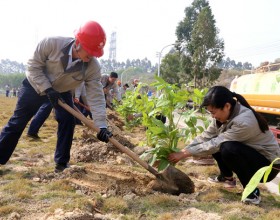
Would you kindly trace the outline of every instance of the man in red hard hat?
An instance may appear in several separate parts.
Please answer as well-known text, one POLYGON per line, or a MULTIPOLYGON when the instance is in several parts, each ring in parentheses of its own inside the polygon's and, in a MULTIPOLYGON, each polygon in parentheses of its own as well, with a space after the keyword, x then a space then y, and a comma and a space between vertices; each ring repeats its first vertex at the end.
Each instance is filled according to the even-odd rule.
POLYGON ((92 113, 95 125, 99 127, 100 131, 97 135, 98 139, 107 143, 112 134, 107 130, 105 102, 103 88, 101 81, 100 65, 96 58, 103 56, 103 51, 106 41, 106 35, 100 24, 94 21, 88 21, 75 31, 75 38, 67 37, 49 37, 42 40, 38 45, 33 55, 28 61, 27 66, 26 77, 19 92, 18 102, 13 115, 0 134, 0 164, 5 164, 11 156, 26 125, 45 101, 49 100, 54 107, 58 124, 57 141, 54 159, 56 164, 55 168, 55 172, 60 172, 67 168, 70 158, 70 152, 73 136, 75 123, 74 118, 71 114, 58 105, 58 99, 73 107, 73 102, 70 90, 73 90, 83 82, 85 82, 88 103, 92 113))

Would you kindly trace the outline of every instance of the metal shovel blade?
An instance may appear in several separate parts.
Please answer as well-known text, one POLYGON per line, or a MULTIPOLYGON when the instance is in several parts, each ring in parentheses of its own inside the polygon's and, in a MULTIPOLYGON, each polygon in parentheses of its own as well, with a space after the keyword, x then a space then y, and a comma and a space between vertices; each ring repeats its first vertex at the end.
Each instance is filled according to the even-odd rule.
POLYGON ((195 187, 193 182, 185 173, 178 169, 173 166, 169 165, 163 172, 159 173, 156 180, 150 183, 150 187, 154 190, 175 195, 178 195, 182 193, 188 194, 194 192, 195 187))

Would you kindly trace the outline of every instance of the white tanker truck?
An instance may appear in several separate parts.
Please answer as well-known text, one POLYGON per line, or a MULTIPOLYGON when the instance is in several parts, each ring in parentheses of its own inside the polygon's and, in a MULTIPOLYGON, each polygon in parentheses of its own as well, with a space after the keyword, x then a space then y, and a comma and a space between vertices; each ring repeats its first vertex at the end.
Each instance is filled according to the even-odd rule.
POLYGON ((234 79, 231 83, 230 88, 231 91, 241 94, 256 111, 264 115, 267 119, 271 129, 280 145, 280 71, 263 72, 243 75, 234 79))

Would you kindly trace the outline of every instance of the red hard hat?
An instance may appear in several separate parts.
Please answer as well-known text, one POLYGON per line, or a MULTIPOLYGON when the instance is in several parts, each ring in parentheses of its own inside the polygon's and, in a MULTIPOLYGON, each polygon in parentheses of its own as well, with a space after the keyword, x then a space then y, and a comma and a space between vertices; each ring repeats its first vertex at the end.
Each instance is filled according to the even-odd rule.
POLYGON ((89 54, 96 57, 101 57, 104 53, 103 49, 105 45, 106 41, 106 36, 105 32, 99 23, 98 23, 94 21, 89 21, 84 24, 77 30, 74 32, 77 42, 81 44, 82 48, 89 54))

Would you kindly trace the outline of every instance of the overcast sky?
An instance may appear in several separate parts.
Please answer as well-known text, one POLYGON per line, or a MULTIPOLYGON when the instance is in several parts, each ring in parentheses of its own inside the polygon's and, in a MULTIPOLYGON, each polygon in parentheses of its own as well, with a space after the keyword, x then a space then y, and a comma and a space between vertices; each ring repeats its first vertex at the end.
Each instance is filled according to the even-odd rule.
MULTIPOLYGON (((175 31, 178 24, 185 16, 184 9, 192 4, 192 0, 86 0, 0 0, 0 25, 1 29, 0 40, 1 44, 0 51, 0 59, 8 59, 26 63, 39 40, 47 36, 73 36, 73 31, 85 21, 90 20, 98 21, 103 27, 107 34, 107 42, 103 59, 109 59, 109 45, 111 33, 116 30, 117 36, 117 61, 126 61, 126 59, 143 59, 147 57, 154 65, 158 60, 156 53, 166 46, 175 42, 176 38, 175 31)), ((266 60, 271 62, 280 56, 280 30, 279 26, 280 18, 280 0, 209 0, 210 5, 216 22, 216 26, 220 31, 220 38, 224 39, 226 57, 243 62, 249 61, 255 66, 266 60)), ((169 48, 163 49, 163 54, 167 52, 169 48)))

